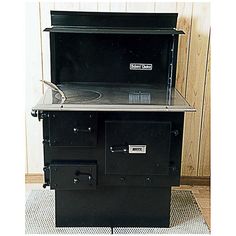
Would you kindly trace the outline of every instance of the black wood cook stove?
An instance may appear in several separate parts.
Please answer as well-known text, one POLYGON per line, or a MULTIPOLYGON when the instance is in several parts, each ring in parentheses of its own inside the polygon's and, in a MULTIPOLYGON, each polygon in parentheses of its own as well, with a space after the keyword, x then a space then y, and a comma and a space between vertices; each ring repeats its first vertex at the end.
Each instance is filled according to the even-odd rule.
POLYGON ((36 106, 32 109, 32 115, 43 120, 44 172, 45 183, 43 187, 49 186, 55 193, 56 226, 61 227, 81 226, 138 227, 169 227, 171 186, 176 186, 180 184, 181 155, 183 131, 184 111, 194 111, 175 88, 178 41, 179 34, 185 33, 176 29, 177 13, 171 13, 108 13, 51 11, 52 27, 44 30, 50 32, 51 82, 44 82, 50 87, 36 106))

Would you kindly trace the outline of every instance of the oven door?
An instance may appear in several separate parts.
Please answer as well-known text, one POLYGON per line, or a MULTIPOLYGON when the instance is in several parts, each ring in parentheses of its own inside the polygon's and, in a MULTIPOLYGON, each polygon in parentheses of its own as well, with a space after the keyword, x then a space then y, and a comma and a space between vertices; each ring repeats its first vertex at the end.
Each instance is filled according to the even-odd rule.
POLYGON ((105 121, 105 146, 106 152, 105 156, 106 160, 105 171, 106 175, 169 175, 169 169, 170 144, 171 136, 171 122, 143 121, 105 121))

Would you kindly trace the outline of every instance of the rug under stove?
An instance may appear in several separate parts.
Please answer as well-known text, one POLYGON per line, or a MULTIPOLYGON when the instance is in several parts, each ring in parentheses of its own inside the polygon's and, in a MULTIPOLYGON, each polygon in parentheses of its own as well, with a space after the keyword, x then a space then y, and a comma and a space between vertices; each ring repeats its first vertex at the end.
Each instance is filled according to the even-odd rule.
MULTIPOLYGON (((177 190, 172 191, 170 219, 170 228, 113 228, 113 234, 177 234, 209 234, 210 232, 191 191, 177 190)), ((55 208, 54 191, 46 190, 32 190, 26 200, 25 221, 25 233, 28 234, 111 234, 112 232, 111 228, 107 227, 80 227, 56 228, 54 220, 55 218, 55 208)))

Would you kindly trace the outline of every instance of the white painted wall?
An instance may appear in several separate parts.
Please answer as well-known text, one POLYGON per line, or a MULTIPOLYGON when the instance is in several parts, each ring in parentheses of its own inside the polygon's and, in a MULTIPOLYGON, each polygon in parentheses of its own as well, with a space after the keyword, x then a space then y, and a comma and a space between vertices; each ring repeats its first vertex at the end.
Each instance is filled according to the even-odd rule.
POLYGON ((30 115, 31 109, 35 104, 42 94, 42 87, 40 82, 39 82, 42 78, 42 67, 41 48, 40 29, 40 25, 39 8, 38 4, 34 3, 27 3, 26 6, 26 102, 25 106, 26 116, 26 120, 27 160, 27 171, 30 173, 41 172, 43 160, 42 149, 42 132, 41 123, 30 115))
POLYGON ((94 11, 135 12, 176 12, 176 3, 167 2, 158 3, 153 1, 141 2, 110 1, 92 2, 88 1, 72 2, 62 2, 57 1, 53 2, 26 3, 26 63, 27 67, 26 74, 26 133, 27 146, 26 167, 26 173, 42 173, 43 163, 42 129, 42 122, 40 122, 35 118, 30 115, 31 109, 37 102, 44 91, 43 85, 39 82, 41 79, 50 80, 50 66, 49 43, 49 34, 41 31, 45 28, 51 25, 50 20, 50 10, 94 11))

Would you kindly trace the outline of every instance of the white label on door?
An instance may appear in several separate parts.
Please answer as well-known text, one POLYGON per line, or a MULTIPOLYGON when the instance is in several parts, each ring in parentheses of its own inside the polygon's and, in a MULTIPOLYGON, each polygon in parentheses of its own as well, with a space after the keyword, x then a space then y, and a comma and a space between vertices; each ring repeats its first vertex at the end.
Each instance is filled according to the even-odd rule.
POLYGON ((129 153, 132 154, 146 154, 146 145, 129 145, 129 153))

